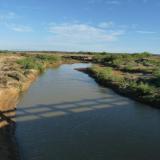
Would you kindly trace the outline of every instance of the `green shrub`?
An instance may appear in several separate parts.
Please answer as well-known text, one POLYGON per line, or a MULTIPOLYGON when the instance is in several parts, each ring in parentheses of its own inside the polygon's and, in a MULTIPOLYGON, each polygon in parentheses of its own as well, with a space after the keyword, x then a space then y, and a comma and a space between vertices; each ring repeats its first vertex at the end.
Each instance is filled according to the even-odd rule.
POLYGON ((100 53, 98 54, 97 52, 96 56, 95 54, 93 58, 94 62, 100 63, 105 65, 109 65, 115 67, 120 67, 122 65, 126 65, 132 63, 136 63, 137 60, 140 60, 144 58, 149 58, 147 57, 151 56, 151 53, 147 52, 143 52, 141 53, 129 54, 123 53, 119 54, 121 53, 118 54, 114 53, 116 54, 111 53, 113 54, 109 53, 100 53))
POLYGON ((133 71, 134 69, 135 68, 131 65, 125 65, 127 66, 123 67, 123 70, 129 71, 133 71))
POLYGON ((130 89, 134 91, 138 94, 145 95, 149 95, 154 93, 155 92, 155 88, 147 83, 141 82, 140 83, 133 81, 134 82, 130 82, 129 87, 130 89))
POLYGON ((150 95, 156 92, 156 88, 153 86, 147 83, 141 82, 137 82, 132 80, 131 82, 131 80, 121 76, 113 74, 113 72, 112 68, 108 67, 107 68, 95 66, 94 65, 91 69, 94 74, 95 74, 96 78, 98 78, 98 80, 103 81, 110 81, 111 83, 116 82, 119 87, 124 89, 128 88, 133 92, 139 95, 143 95, 142 96, 146 95, 150 95))
POLYGON ((96 54, 93 58, 93 61, 97 63, 103 63, 103 61, 105 57, 105 55, 96 54))
POLYGON ((152 74, 156 77, 152 79, 154 80, 153 81, 154 85, 157 85, 155 86, 160 87, 160 69, 158 69, 152 74))
POLYGON ((0 50, 0 53, 9 53, 9 51, 5 50, 0 50))
POLYGON ((160 78, 160 69, 157 69, 154 73, 154 75, 156 78, 160 78))
POLYGON ((26 55, 25 58, 17 61, 18 64, 22 65, 23 68, 27 70, 28 69, 35 69, 40 71, 40 72, 44 71, 45 66, 46 64, 56 62, 60 60, 60 57, 52 55, 26 55))
POLYGON ((99 71, 99 78, 103 80, 104 80, 107 79, 105 80, 109 79, 107 80, 111 79, 112 75, 112 69, 110 68, 105 68, 107 69, 103 69, 99 71))
POLYGON ((42 63, 38 62, 36 58, 27 57, 27 58, 22 59, 17 61, 18 64, 22 65, 23 68, 27 70, 28 69, 35 69, 40 71, 41 73, 44 69, 44 67, 42 63))
POLYGON ((145 51, 146 52, 139 53, 135 53, 131 55, 135 58, 146 58, 151 56, 151 53, 145 51))
POLYGON ((91 68, 92 72, 94 72, 94 73, 99 80, 103 81, 107 80, 106 81, 116 82, 120 82, 124 79, 123 78, 117 75, 118 76, 113 75, 113 69, 111 67, 103 68, 95 66, 91 68))
POLYGON ((60 60, 60 57, 59 56, 49 55, 36 55, 35 59, 36 57, 37 59, 42 61, 45 62, 56 62, 60 60))

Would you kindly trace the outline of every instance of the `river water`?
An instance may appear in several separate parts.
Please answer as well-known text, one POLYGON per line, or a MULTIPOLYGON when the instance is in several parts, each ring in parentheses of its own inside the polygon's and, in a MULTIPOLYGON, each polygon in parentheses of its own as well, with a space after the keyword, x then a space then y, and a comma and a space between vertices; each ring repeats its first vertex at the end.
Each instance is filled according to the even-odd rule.
POLYGON ((90 64, 67 64, 54 69, 49 69, 35 81, 29 90, 23 96, 17 108, 16 119, 16 136, 20 150, 22 160, 160 160, 160 110, 155 109, 141 104, 124 97, 118 95, 111 90, 100 86, 91 78, 85 74, 74 70, 74 68, 80 68, 89 66, 90 64))

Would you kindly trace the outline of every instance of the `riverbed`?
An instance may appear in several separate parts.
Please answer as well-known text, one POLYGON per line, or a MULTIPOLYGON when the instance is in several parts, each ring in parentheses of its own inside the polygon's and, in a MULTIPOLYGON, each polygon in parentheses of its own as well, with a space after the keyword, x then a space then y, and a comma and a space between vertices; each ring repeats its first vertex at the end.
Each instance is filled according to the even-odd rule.
POLYGON ((109 89, 100 86, 91 78, 86 74, 77 71, 75 68, 84 68, 89 66, 92 64, 64 64, 57 68, 53 69, 49 69, 36 80, 28 91, 22 95, 21 100, 17 107, 16 116, 16 128, 15 132, 20 154, 22 160, 108 160, 143 160, 160 159, 160 154, 159 150, 160 146, 160 110, 155 109, 121 96, 109 89))

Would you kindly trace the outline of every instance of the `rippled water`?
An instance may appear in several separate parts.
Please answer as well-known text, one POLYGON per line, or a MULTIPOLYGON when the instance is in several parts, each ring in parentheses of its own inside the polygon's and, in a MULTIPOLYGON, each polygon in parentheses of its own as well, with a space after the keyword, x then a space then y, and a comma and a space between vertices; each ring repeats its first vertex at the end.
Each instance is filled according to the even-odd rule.
POLYGON ((86 67, 90 64, 74 64, 72 65, 63 65, 56 69, 49 69, 35 81, 27 93, 25 93, 18 107, 16 115, 17 126, 16 129, 16 135, 18 142, 22 159, 25 160, 156 160, 160 159, 160 154, 159 150, 160 146, 160 111, 133 101, 118 95, 109 89, 98 86, 95 81, 86 74, 74 70, 74 68, 82 67, 86 67))

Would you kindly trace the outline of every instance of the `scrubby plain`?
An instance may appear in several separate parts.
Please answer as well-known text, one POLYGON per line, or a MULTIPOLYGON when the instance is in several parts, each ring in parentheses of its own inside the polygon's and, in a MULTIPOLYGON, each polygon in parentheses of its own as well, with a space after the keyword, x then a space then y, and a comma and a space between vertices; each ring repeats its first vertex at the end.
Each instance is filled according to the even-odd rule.
POLYGON ((62 52, 64 53, 58 52, 59 53, 51 52, 27 52, 23 53, 19 52, 8 52, 4 53, 4 51, 0 53, 0 70, 1 74, 0 79, 0 90, 4 90, 4 88, 16 88, 20 91, 23 90, 23 84, 30 79, 30 75, 37 73, 42 73, 46 68, 55 66, 59 65, 63 63, 69 63, 86 62, 88 61, 93 63, 92 67, 85 70, 102 85, 113 88, 117 92, 124 95, 136 100, 158 108, 160 107, 160 56, 151 54, 147 52, 130 54, 125 53, 121 53, 117 54, 109 53, 103 52, 105 53, 82 52, 74 53, 62 52))
POLYGON ((160 106, 160 56, 156 55, 153 55, 147 52, 142 52, 144 53, 126 54, 114 54, 106 53, 96 54, 93 58, 93 62, 96 63, 93 67, 88 69, 89 73, 101 84, 105 86, 108 86, 112 88, 118 92, 122 94, 130 97, 134 99, 142 102, 159 108, 160 106))

